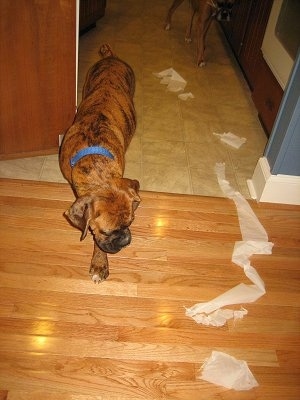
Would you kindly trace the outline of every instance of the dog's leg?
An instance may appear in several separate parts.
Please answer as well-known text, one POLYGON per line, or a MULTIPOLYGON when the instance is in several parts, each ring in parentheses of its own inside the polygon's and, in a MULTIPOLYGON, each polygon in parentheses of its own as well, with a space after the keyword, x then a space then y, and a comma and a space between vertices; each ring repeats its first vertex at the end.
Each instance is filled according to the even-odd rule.
POLYGON ((172 16, 176 9, 182 4, 184 0, 174 0, 169 10, 168 11, 165 23, 165 30, 170 30, 171 26, 171 24, 172 16))
POLYGON ((206 62, 204 60, 205 46, 207 33, 212 22, 213 18, 213 16, 211 16, 208 22, 204 33, 203 42, 203 53, 202 60, 203 60, 201 64, 201 62, 197 64, 198 66, 202 67, 206 65, 206 62))
POLYGON ((192 41, 192 33, 193 21, 197 11, 193 9, 191 9, 191 16, 189 24, 188 23, 185 36, 185 40, 188 44, 189 43, 192 41))
POLYGON ((90 268, 89 273, 89 274, 91 278, 94 283, 98 283, 106 279, 109 275, 109 267, 108 265, 107 254, 100 249, 97 245, 98 244, 94 243, 94 250, 90 268))
POLYGON ((206 64, 204 59, 205 45, 206 36, 211 23, 213 18, 212 13, 211 6, 207 3, 206 3, 201 13, 199 14, 197 22, 197 30, 196 34, 197 38, 197 49, 196 60, 197 66, 203 67, 206 64))

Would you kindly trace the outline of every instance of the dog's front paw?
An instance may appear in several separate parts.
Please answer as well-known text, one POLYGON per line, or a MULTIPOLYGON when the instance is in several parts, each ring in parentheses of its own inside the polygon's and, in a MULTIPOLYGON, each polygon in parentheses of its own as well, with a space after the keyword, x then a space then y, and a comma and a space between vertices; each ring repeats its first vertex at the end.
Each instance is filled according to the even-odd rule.
POLYGON ((185 42, 187 43, 191 43, 192 42, 192 38, 190 37, 185 37, 185 42))
POLYGON ((96 283, 102 282, 104 280, 109 276, 109 267, 108 263, 107 254, 100 250, 100 249, 95 242, 94 245, 94 251, 93 255, 89 272, 89 274, 93 282, 96 283))
POLYGON ((171 24, 170 23, 166 23, 164 29, 166 30, 170 30, 171 28, 171 24))
POLYGON ((106 280, 109 275, 109 270, 108 266, 106 266, 100 267, 91 265, 89 272, 89 274, 91 278, 94 283, 98 283, 103 281, 106 280))

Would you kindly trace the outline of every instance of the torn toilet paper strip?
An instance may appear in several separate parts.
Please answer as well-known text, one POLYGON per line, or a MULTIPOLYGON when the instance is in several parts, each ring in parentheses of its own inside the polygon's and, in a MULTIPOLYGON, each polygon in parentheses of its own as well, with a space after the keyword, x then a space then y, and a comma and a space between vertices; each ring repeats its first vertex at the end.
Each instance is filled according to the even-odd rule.
POLYGON ((158 73, 153 73, 153 75, 161 79, 160 83, 162 84, 166 84, 169 91, 176 92, 180 91, 184 89, 187 83, 173 68, 169 68, 158 73))
POLYGON ((240 137, 236 135, 231 132, 223 133, 221 134, 213 132, 214 135, 220 137, 220 140, 225 143, 237 149, 241 147, 246 141, 247 139, 243 137, 240 137))
POLYGON ((178 98, 185 101, 190 98, 192 98, 190 99, 194 98, 194 95, 190 92, 186 93, 183 93, 178 95, 178 98))
POLYGON ((268 242, 268 236, 266 231, 259 221, 249 204, 247 200, 237 191, 233 190, 229 183, 226 179, 225 174, 225 163, 216 163, 215 168, 215 173, 216 173, 219 185, 225 196, 233 200, 236 206, 238 215, 240 228, 243 241, 254 240, 252 241, 268 242))
POLYGON ((251 389, 258 386, 258 383, 247 365, 246 361, 239 360, 225 353, 216 351, 212 351, 210 358, 206 360, 201 369, 201 375, 199 378, 214 384, 223 386, 229 389, 233 389, 238 391, 251 389))
POLYGON ((243 316, 247 314, 248 312, 246 309, 242 308, 239 310, 221 309, 220 308, 210 314, 202 313, 196 313, 194 317, 193 317, 196 322, 207 326, 209 325, 216 326, 223 326, 226 322, 228 319, 232 319, 233 318, 235 320, 243 318, 243 316))
MULTIPOLYGON (((234 201, 237 210, 242 237, 243 240, 235 243, 232 258, 232 262, 244 269, 244 273, 253 284, 249 285, 242 283, 227 291, 209 302, 196 304, 190 308, 186 308, 186 315, 192 318, 198 323, 215 326, 221 326, 225 324, 227 320, 234 317, 234 311, 231 311, 232 317, 226 309, 226 317, 222 314, 224 310, 219 311, 223 306, 249 303, 253 302, 265 294, 265 286, 263 281, 255 269, 250 262, 250 257, 254 254, 272 254, 273 243, 269 242, 267 234, 264 228, 259 221, 248 203, 240 193, 233 190, 225 178, 225 164, 216 164, 215 169, 220 187, 225 195, 234 201)), ((244 314, 239 314, 237 318, 242 318, 244 314)))

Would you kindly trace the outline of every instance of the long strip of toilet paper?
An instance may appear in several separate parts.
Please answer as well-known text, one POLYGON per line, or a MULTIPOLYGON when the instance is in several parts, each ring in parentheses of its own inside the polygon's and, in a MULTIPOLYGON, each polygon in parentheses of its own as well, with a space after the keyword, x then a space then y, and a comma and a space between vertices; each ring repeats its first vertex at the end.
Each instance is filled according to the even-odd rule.
POLYGON ((268 241, 268 236, 264 228, 259 221, 245 198, 238 192, 232 189, 225 177, 225 164, 218 162, 215 166, 215 171, 220 187, 225 195, 234 201, 237 211, 242 237, 242 241, 235 242, 235 244, 232 256, 232 261, 243 269, 245 274, 253 284, 249 285, 241 283, 212 300, 208 302, 196 304, 190 308, 186 308, 186 315, 192 318, 197 322, 205 325, 220 326, 224 325, 228 319, 235 318, 242 318, 248 312, 243 308, 239 311, 221 308, 230 305, 242 304, 254 302, 266 293, 265 286, 263 281, 255 269, 251 264, 249 258, 254 254, 272 254, 273 243, 268 241))

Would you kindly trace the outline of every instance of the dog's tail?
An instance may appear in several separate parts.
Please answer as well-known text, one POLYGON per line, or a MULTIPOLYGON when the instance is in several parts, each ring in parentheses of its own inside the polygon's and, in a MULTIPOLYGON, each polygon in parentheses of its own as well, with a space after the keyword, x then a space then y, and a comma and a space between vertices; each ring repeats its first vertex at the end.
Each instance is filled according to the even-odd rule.
POLYGON ((114 54, 109 44, 106 43, 106 44, 101 45, 100 49, 99 50, 99 54, 102 58, 113 57, 114 55, 114 54))

